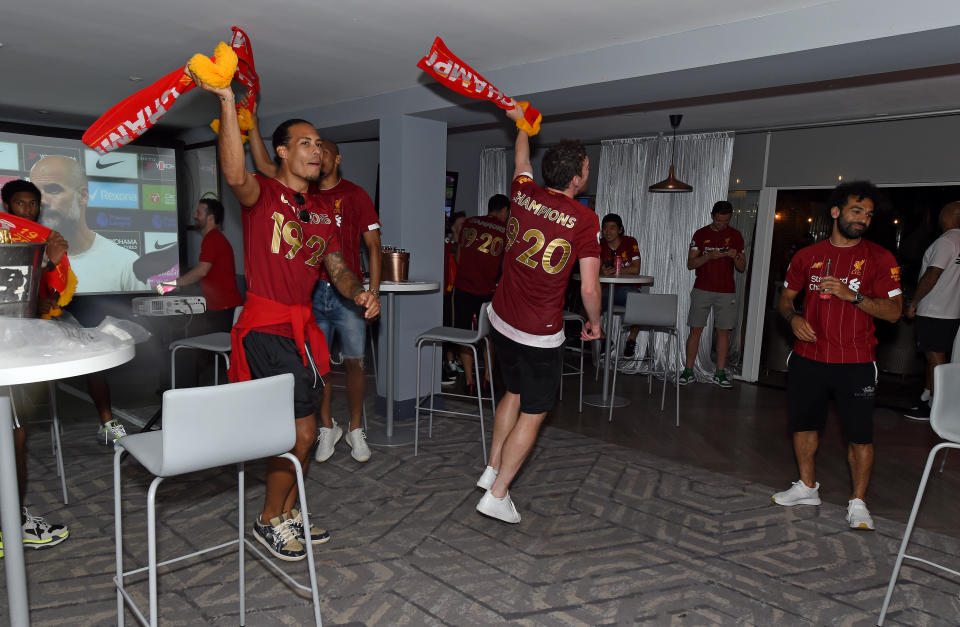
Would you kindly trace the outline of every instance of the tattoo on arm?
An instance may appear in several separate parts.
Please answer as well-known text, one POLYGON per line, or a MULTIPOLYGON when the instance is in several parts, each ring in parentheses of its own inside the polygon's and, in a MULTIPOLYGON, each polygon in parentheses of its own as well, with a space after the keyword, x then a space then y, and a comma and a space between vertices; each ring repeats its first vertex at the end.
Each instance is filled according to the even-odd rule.
POLYGON ((347 266, 340 251, 325 255, 324 262, 332 283, 340 293, 348 298, 352 299, 362 292, 363 288, 356 276, 347 266))

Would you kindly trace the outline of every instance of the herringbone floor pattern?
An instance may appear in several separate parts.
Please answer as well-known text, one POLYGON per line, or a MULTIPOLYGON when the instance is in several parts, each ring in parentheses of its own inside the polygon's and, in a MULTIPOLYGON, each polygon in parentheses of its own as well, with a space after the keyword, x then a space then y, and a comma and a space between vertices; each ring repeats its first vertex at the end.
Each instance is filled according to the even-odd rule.
MULTIPOLYGON (((802 625, 874 625, 904 526, 880 519, 877 533, 850 532, 840 506, 782 508, 769 503, 772 489, 547 426, 511 493, 524 519, 514 527, 481 516, 473 509, 482 493, 472 486, 483 468, 475 423, 437 418, 432 439, 423 438, 418 458, 410 448, 376 448, 368 464, 354 462, 344 441, 329 461, 309 466, 308 499, 320 524, 331 531, 332 541, 316 549, 324 622, 329 625, 802 625)), ((63 507, 46 429, 38 425, 31 433, 29 505, 34 513, 71 526, 71 537, 59 547, 27 553, 33 625, 114 625, 117 609, 111 580, 113 565, 111 454, 94 443, 89 406, 80 405, 65 422, 65 460, 72 503, 63 507)), ((235 475, 227 469, 166 480, 158 492, 160 559, 225 541, 236 534, 235 475)), ((238 619, 236 556, 228 553, 205 561, 180 563, 161 570, 160 615, 164 625, 236 625, 238 619)), ((906 566, 895 597, 889 624, 956 625, 960 616, 959 583, 924 567, 906 566)), ((303 625, 311 623, 310 606, 252 558, 246 563, 248 625, 303 625)), ((125 537, 128 566, 145 564, 145 490, 150 477, 134 461, 125 462, 125 537)), ((918 530, 913 551, 925 556, 960 555, 960 540, 918 530)), ((262 500, 261 463, 248 467, 247 512, 257 513, 262 500)), ((283 566, 297 576, 305 575, 303 563, 283 566)), ((134 595, 145 604, 145 575, 134 595)), ((6 621, 6 597, 0 598, 0 622, 6 621)))

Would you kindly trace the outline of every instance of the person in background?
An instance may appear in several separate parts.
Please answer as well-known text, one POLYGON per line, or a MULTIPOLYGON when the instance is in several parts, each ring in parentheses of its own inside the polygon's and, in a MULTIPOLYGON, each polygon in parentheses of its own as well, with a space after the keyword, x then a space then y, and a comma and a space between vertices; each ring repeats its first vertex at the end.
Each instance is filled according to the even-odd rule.
POLYGON ((724 372, 730 343, 730 332, 736 324, 737 306, 734 271, 743 272, 746 267, 743 238, 739 231, 729 226, 733 210, 732 204, 727 201, 717 201, 711 210, 712 223, 696 231, 691 241, 687 263, 688 269, 696 271, 696 280, 692 291, 688 320, 690 331, 686 344, 686 358, 685 367, 679 379, 681 386, 695 381, 693 370, 700 343, 700 339, 711 309, 714 313, 714 325, 717 334, 716 343, 717 363, 712 382, 720 387, 729 389, 733 386, 724 372))
POLYGON ((927 399, 922 399, 904 416, 917 420, 929 420, 933 392, 933 371, 936 366, 946 363, 960 327, 960 200, 944 205, 939 215, 939 224, 944 233, 929 246, 923 256, 923 264, 914 298, 904 315, 915 320, 915 330, 918 349, 924 354, 926 361, 926 391, 929 395, 927 399))
MULTIPOLYGON (((500 193, 489 198, 487 215, 468 218, 463 222, 456 252, 456 270, 455 287, 452 295, 454 328, 473 330, 479 318, 481 307, 491 300, 499 277, 506 234, 505 228, 510 206, 509 198, 500 193)), ((476 395, 472 351, 461 345, 460 358, 464 371, 468 395, 476 395)), ((481 385, 485 394, 489 386, 490 364, 488 364, 481 385)))
MULTIPOLYGON (((617 214, 609 213, 601 221, 601 235, 604 241, 601 245, 601 263, 600 276, 631 275, 639 275, 641 258, 636 238, 624 235, 624 229, 621 217, 617 214), (618 271, 617 264, 617 258, 621 266, 618 271)), ((634 357, 636 346, 636 338, 640 330, 640 326, 632 326, 624 348, 623 357, 629 359, 634 357)), ((614 286, 614 305, 624 306, 629 288, 621 286, 614 286)))
POLYGON ((874 216, 877 188, 865 180, 841 184, 835 188, 828 203, 829 213, 834 222, 831 237, 799 250, 790 263, 778 305, 779 313, 786 319, 797 339, 788 361, 787 403, 794 450, 801 478, 787 490, 773 494, 772 502, 785 506, 821 504, 815 472, 815 457, 819 442, 819 431, 825 427, 829 397, 833 395, 848 446, 847 457, 853 485, 846 516, 851 529, 874 530, 874 523, 865 502, 874 459, 873 418, 877 380, 874 317, 894 323, 900 318, 902 307, 899 266, 892 253, 862 238, 874 216), (804 291, 802 315, 794 310, 794 299, 804 291))
MULTIPOLYGON (((444 242, 444 283, 443 306, 443 326, 452 327, 454 323, 452 295, 456 278, 457 266, 456 260, 459 234, 466 217, 465 212, 459 211, 452 213, 448 220, 448 226, 444 242)), ((447 344, 445 348, 445 357, 442 378, 442 385, 453 385, 463 370, 463 365, 457 359, 454 346, 447 344)))

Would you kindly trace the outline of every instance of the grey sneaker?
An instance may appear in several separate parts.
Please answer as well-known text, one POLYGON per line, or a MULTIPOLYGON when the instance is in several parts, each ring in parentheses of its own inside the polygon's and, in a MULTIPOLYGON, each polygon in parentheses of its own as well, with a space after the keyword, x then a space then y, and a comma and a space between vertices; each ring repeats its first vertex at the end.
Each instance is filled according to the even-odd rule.
POLYGON ((347 443, 352 448, 351 455, 357 462, 365 462, 369 460, 371 452, 366 442, 366 437, 361 427, 348 432, 346 438, 347 443))
POLYGON ((99 443, 108 446, 114 444, 116 440, 127 435, 124 426, 115 419, 101 425, 98 429, 98 439, 99 443))
POLYGON ((341 428, 334 422, 331 428, 320 427, 317 439, 317 448, 315 458, 317 462, 323 462, 330 458, 334 451, 336 443, 341 439, 343 432, 341 428))
POLYGON ((477 511, 485 515, 508 523, 515 524, 520 522, 521 518, 514 505, 508 492, 502 499, 496 497, 488 490, 478 503, 476 507, 477 511))
POLYGON ((714 384, 719 386, 722 388, 729 389, 733 387, 732 383, 728 379, 726 375, 725 370, 716 370, 712 380, 714 384))
MULTIPOLYGON (((290 519, 292 523, 297 538, 301 543, 305 542, 303 519, 300 511, 296 508, 292 508, 289 513, 284 513, 284 519, 290 519)), ((311 544, 323 544, 330 540, 330 534, 325 530, 317 527, 311 523, 311 544)))
POLYGON ((680 376, 678 381, 680 385, 686 385, 695 381, 693 370, 689 368, 684 368, 680 376))
POLYGON ((297 538, 294 524, 291 518, 284 519, 279 516, 272 518, 269 524, 263 524, 258 516, 253 525, 253 535, 273 556, 285 561, 300 561, 306 557, 306 550, 301 541, 297 538))
POLYGON ((24 522, 22 526, 22 541, 24 547, 34 549, 45 549, 56 545, 66 540, 69 535, 69 529, 64 525, 48 523, 44 518, 31 515, 25 506, 22 510, 24 522))
POLYGON ((806 505, 820 505, 821 501, 819 497, 819 483, 817 482, 813 488, 806 486, 802 480, 797 480, 788 490, 776 493, 772 497, 772 501, 777 504, 785 506, 806 505))
POLYGON ((848 501, 848 508, 846 518, 851 529, 864 530, 874 530, 875 528, 872 518, 865 504, 861 499, 856 498, 848 501))

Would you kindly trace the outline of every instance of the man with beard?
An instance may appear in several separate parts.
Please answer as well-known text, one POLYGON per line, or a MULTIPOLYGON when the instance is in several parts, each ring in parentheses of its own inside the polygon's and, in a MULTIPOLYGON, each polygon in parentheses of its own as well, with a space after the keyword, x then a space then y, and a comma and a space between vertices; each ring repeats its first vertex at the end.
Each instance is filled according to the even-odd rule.
POLYGON ((78 161, 65 156, 51 155, 39 160, 31 169, 30 180, 42 190, 41 224, 60 232, 70 244, 70 261, 78 281, 77 294, 148 290, 150 285, 137 279, 132 266, 138 258, 137 254, 94 232, 87 226, 86 213, 89 195, 86 175, 78 161))
MULTIPOLYGON (((277 170, 275 179, 246 171, 234 93, 230 87, 216 88, 194 79, 201 88, 216 95, 220 102, 221 127, 217 145, 222 174, 241 205, 244 243, 244 257, 248 288, 243 312, 233 327, 230 379, 234 382, 289 373, 294 375, 294 415, 296 419, 296 440, 292 452, 306 469, 316 432, 316 388, 322 375, 329 371, 326 342, 313 317, 311 295, 321 267, 325 267, 335 288, 364 311, 367 320, 379 314, 379 296, 365 290, 356 276, 350 271, 340 251, 339 234, 328 207, 307 191, 310 183, 320 179, 322 141, 312 124, 295 118, 281 123, 272 135, 277 170)), ((289 461, 275 457, 268 460, 264 506, 253 525, 253 535, 275 557, 289 562, 306 558, 306 541, 316 544, 328 541, 329 533, 318 528, 305 529, 302 516, 296 507, 298 494, 293 466, 289 461)))
POLYGON ((815 456, 818 446, 819 432, 825 425, 830 393, 834 395, 844 435, 848 442, 848 457, 853 487, 845 518, 852 529, 874 530, 874 523, 864 502, 874 459, 872 410, 875 402, 877 379, 874 318, 895 322, 901 316, 902 300, 898 263, 890 252, 861 238, 873 219, 878 189, 868 181, 843 183, 833 191, 828 206, 835 225, 830 238, 802 249, 791 260, 777 309, 790 325, 796 338, 794 350, 788 360, 788 410, 800 479, 788 490, 772 495, 773 502, 786 506, 820 504, 819 487, 815 477, 815 456), (802 315, 794 310, 794 300, 801 290, 805 292, 802 315))

